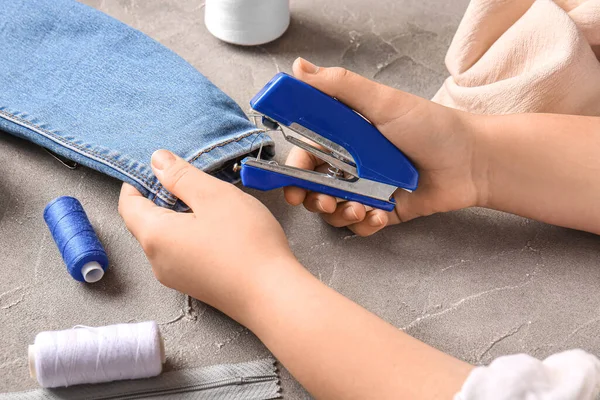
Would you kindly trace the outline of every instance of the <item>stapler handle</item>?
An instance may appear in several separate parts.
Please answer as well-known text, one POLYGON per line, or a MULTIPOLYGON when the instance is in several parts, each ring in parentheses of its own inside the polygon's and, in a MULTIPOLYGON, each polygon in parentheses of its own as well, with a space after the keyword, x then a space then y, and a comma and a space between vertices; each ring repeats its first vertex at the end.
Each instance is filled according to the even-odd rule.
POLYGON ((329 195, 349 201, 355 201, 368 206, 387 211, 392 211, 395 206, 395 202, 393 198, 388 201, 384 201, 331 187, 299 178, 260 168, 246 164, 247 158, 241 161, 242 167, 240 173, 243 185, 247 187, 263 191, 266 191, 289 186, 296 186, 304 189, 329 195))

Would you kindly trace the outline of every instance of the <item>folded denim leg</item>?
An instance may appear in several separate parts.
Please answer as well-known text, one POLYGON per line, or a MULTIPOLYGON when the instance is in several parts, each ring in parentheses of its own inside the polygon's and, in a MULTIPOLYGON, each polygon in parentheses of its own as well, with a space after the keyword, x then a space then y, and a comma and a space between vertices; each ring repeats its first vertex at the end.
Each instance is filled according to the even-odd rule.
POLYGON ((169 149, 203 170, 230 181, 237 179, 229 170, 232 163, 264 145, 268 156, 273 156, 272 141, 251 123, 236 103, 180 57, 147 36, 94 9, 72 0, 14 0, 0 6, 0 130, 29 140, 69 159, 131 184, 158 205, 184 211, 186 206, 161 187, 149 165, 151 154, 159 148, 169 149))

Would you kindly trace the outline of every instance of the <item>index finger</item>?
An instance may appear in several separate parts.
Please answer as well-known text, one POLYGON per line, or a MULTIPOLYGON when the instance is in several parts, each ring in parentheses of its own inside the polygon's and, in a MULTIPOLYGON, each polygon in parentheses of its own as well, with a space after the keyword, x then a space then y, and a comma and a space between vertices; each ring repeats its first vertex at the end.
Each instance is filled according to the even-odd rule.
MULTIPOLYGON (((324 163, 323 161, 318 159, 312 154, 298 147, 293 147, 288 156, 286 161, 286 165, 298 168, 312 171, 324 163)), ((296 206, 302 204, 306 197, 307 193, 306 189, 290 186, 284 188, 284 195, 287 202, 292 205, 296 206)))
POLYGON ((294 76, 332 97, 336 98, 343 103, 361 114, 374 124, 384 124, 393 119, 400 109, 404 114, 407 106, 415 102, 416 96, 405 93, 366 78, 343 68, 337 67, 327 68, 314 66, 302 58, 294 60, 293 68, 294 76), (397 104, 401 105, 394 108, 390 112, 390 104, 397 104))
POLYGON ((160 207, 145 197, 134 187, 124 182, 121 189, 119 200, 118 210, 124 221, 128 230, 138 239, 145 229, 150 221, 156 216, 174 212, 174 211, 160 207))

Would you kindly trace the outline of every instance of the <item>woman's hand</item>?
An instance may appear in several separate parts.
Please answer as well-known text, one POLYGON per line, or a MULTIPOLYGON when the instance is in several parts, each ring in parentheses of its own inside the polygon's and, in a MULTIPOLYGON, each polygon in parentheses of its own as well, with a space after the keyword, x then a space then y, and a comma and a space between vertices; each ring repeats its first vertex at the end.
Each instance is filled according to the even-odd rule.
MULTIPOLYGON (((420 173, 419 187, 412 194, 400 189, 394 195, 397 205, 394 211, 389 213, 381 210, 373 210, 355 202, 339 202, 333 197, 293 187, 285 188, 285 199, 292 205, 303 204, 310 211, 320 213, 327 222, 336 227, 346 226, 360 236, 371 235, 387 225, 395 224, 439 212, 449 211, 477 205, 481 194, 485 189, 486 169, 475 150, 477 140, 470 127, 471 115, 444 107, 416 96, 374 82, 341 68, 327 68, 317 67, 302 59, 297 59, 293 67, 294 74, 297 78, 338 99, 370 120, 384 135, 413 161, 420 173)), ((324 163, 300 148, 294 148, 290 153, 287 160, 288 165, 311 170, 318 168, 324 163)))
POLYGON ((238 320, 245 306, 254 295, 264 274, 268 274, 270 268, 293 268, 297 263, 288 246, 287 240, 281 227, 266 207, 256 199, 232 185, 205 174, 182 159, 165 150, 159 150, 152 156, 152 167, 155 174, 164 187, 191 207, 192 213, 179 213, 159 207, 144 197, 132 186, 124 184, 120 195, 119 210, 128 228, 141 244, 159 281, 165 285, 188 294, 221 310, 238 320))
POLYGON ((186 293, 217 308, 251 329, 298 380, 314 397, 335 399, 400 398, 422 399, 449 398, 459 390, 470 370, 470 366, 416 340, 337 293, 318 280, 300 265, 292 255, 281 227, 267 209, 257 200, 234 187, 202 172, 167 151, 161 150, 152 155, 152 168, 163 186, 191 207, 193 213, 178 213, 159 207, 139 194, 133 187, 124 183, 119 204, 119 210, 128 228, 140 242, 158 279, 165 285, 186 293))

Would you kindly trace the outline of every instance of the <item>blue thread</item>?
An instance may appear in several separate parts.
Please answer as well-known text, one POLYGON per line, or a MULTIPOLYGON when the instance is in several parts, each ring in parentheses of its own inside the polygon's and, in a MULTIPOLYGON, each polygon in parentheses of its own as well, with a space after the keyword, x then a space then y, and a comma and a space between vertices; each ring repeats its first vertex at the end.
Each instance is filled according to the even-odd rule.
POLYGON ((108 259, 105 251, 97 236, 81 204, 77 199, 67 196, 63 196, 53 200, 45 207, 43 215, 46 223, 67 267, 69 273, 74 279, 82 282, 86 281, 82 273, 82 267, 91 262, 97 262, 104 272, 108 267, 108 259))

